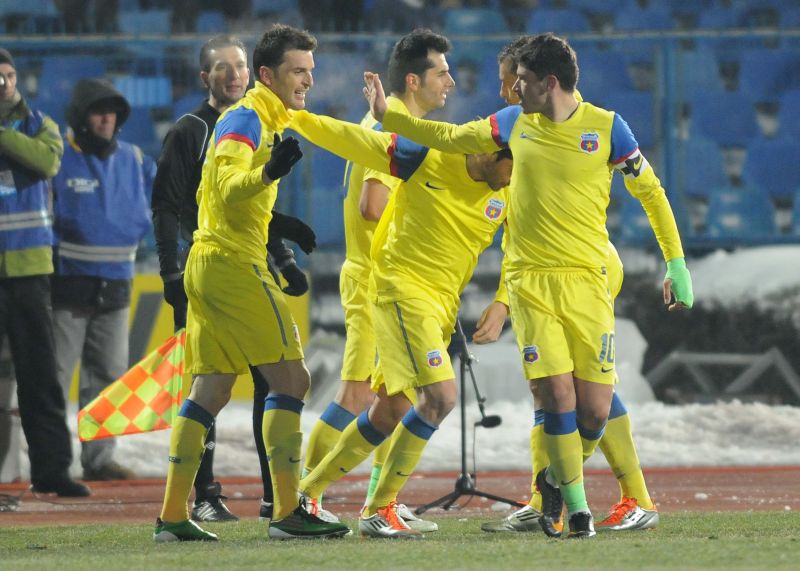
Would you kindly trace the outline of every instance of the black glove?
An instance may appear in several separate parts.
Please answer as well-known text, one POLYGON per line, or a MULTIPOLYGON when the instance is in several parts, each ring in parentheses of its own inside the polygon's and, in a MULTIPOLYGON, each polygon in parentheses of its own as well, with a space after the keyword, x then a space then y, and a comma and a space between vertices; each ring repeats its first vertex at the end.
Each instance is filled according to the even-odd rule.
POLYGON ((270 227, 278 236, 295 242, 305 254, 309 254, 316 248, 316 236, 312 228, 298 218, 273 211, 270 227))
POLYGON ((270 159, 264 166, 263 172, 270 180, 275 181, 288 174, 293 166, 302 158, 303 154, 300 149, 298 140, 292 137, 282 140, 277 133, 274 136, 274 140, 272 152, 270 159))
POLYGON ((308 280, 305 274, 296 264, 292 263, 280 270, 282 275, 288 284, 283 290, 287 295, 297 297, 301 296, 307 292, 309 288, 308 280))
POLYGON ((185 292, 183 280, 183 275, 173 280, 167 281, 164 284, 164 297, 168 304, 174 308, 184 306, 188 304, 188 298, 185 292))

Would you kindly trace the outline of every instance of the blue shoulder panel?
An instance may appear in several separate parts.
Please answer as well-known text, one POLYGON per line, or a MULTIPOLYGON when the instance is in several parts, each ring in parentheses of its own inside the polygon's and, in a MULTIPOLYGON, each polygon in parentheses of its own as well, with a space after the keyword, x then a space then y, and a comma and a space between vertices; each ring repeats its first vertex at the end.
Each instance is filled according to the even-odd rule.
POLYGON ((609 163, 616 164, 622 162, 631 155, 638 149, 638 144, 630 128, 624 119, 616 112, 613 119, 611 134, 611 149, 609 163))
POLYGON ((522 111, 521 105, 512 105, 492 114, 489 118, 492 129, 492 136, 498 146, 503 148, 508 146, 513 127, 522 111))
POLYGON ((238 107, 228 113, 220 119, 215 128, 215 145, 226 139, 232 139, 247 144, 253 151, 257 148, 261 138, 261 123, 257 114, 254 110, 244 107, 238 107))
POLYGON ((388 149, 390 157, 390 167, 392 175, 405 181, 411 178, 415 172, 426 158, 429 148, 418 144, 410 140, 392 133, 392 142, 388 149))

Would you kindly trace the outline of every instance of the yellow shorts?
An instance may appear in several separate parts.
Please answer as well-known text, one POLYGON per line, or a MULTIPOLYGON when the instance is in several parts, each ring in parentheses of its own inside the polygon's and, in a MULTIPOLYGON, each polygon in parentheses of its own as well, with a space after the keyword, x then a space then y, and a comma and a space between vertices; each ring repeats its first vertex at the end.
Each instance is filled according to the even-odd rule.
POLYGON ((447 349, 454 329, 457 310, 449 300, 433 295, 373 304, 373 315, 378 352, 380 359, 379 369, 387 391, 389 395, 455 378, 455 376, 447 349))
POLYGON ((352 381, 365 381, 374 375, 376 359, 376 343, 373 325, 371 305, 368 294, 368 284, 359 282, 347 273, 341 272, 339 284, 341 299, 345 318, 346 338, 341 375, 341 380, 352 381))
POLYGON ((624 276, 623 264, 616 249, 610 241, 608 244, 608 259, 606 267, 607 273, 608 289, 613 302, 619 294, 621 290, 624 276))
POLYGON ((603 384, 615 383, 614 352, 614 315, 607 277, 599 271, 583 270, 566 271, 528 271, 507 279, 512 324, 522 358, 526 378, 530 380, 571 372, 580 379, 603 384))
POLYGON ((250 365, 274 364, 282 360, 298 360, 304 358, 298 329, 290 312, 283 293, 267 270, 266 265, 250 264, 213 246, 195 244, 192 248, 186 264, 185 285, 189 303, 187 319, 187 372, 195 374, 229 373, 244 374, 250 365))

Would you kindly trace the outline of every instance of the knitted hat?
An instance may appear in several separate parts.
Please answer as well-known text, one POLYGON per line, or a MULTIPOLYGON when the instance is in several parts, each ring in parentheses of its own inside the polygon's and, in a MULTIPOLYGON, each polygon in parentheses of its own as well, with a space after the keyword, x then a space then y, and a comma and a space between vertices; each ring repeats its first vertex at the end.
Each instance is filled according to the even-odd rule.
POLYGON ((10 52, 4 48, 0 48, 0 64, 5 63, 9 64, 11 67, 15 69, 15 64, 12 56, 10 52))

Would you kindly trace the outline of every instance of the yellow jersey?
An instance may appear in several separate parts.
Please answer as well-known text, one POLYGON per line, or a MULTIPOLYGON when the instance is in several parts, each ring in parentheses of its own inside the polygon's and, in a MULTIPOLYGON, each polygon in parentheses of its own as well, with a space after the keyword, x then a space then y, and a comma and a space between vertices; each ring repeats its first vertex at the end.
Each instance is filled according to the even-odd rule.
POLYGON ((198 207, 198 227, 193 236, 194 243, 214 246, 239 258, 240 260, 266 267, 266 248, 271 212, 277 196, 278 180, 265 187, 262 181, 263 166, 270 158, 276 132, 279 136, 291 121, 291 114, 276 95, 258 80, 241 100, 229 108, 220 116, 210 140, 197 195, 198 207))

